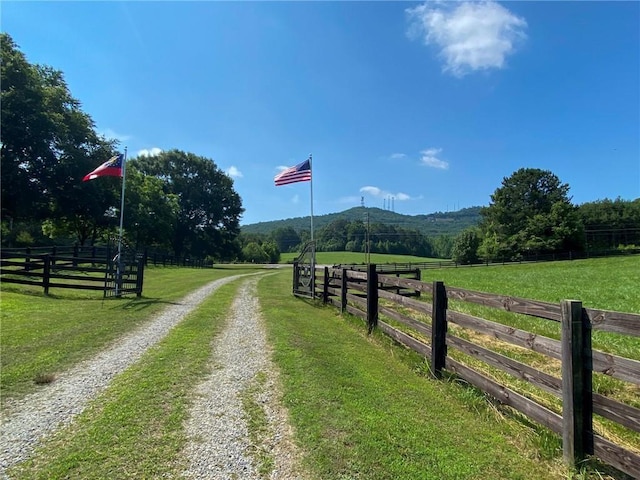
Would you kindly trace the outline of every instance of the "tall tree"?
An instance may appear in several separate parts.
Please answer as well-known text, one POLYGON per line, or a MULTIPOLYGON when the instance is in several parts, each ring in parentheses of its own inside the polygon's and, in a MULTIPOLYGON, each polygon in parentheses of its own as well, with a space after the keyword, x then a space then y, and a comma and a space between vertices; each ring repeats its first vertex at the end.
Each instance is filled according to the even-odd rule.
POLYGON ((240 197, 234 189, 232 179, 219 169, 212 160, 178 150, 171 150, 154 156, 139 157, 131 162, 143 174, 154 176, 162 181, 164 193, 176 195, 178 199, 178 210, 172 230, 171 244, 175 254, 180 256, 185 254, 203 256, 208 255, 220 259, 234 258, 238 253, 238 243, 234 241, 239 233, 239 220, 243 210, 240 197))
POLYGON ((291 227, 282 227, 275 230, 270 234, 272 238, 281 252, 287 252, 294 251, 299 245, 301 241, 299 234, 291 227))
POLYGON ((29 64, 9 35, 2 33, 0 37, 1 57, 1 116, 2 134, 1 157, 2 220, 25 219, 32 222, 47 220, 49 231, 75 235, 83 243, 88 237, 95 237, 99 229, 109 226, 103 212, 115 204, 116 192, 108 182, 89 186, 81 185, 81 177, 114 154, 114 145, 96 134, 92 118, 81 110, 80 102, 72 96, 61 72, 49 67, 29 64))
POLYGON ((575 214, 576 208, 572 205, 568 196, 569 186, 560 182, 557 176, 549 171, 531 168, 523 168, 504 178, 501 186, 491 196, 492 203, 481 211, 483 218, 482 226, 484 241, 481 249, 485 258, 500 255, 512 256, 563 251, 582 248, 582 227, 579 217, 575 214))

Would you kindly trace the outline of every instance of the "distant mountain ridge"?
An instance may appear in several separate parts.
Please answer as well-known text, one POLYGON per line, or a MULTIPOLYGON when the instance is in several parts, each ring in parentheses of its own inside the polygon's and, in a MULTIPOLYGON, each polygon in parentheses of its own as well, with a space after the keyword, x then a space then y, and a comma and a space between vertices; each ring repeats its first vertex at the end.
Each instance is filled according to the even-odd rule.
MULTIPOLYGON (((475 206, 452 212, 437 212, 429 214, 413 215, 406 215, 374 207, 354 207, 345 211, 317 216, 314 216, 314 230, 318 230, 332 222, 342 219, 349 221, 355 221, 359 220, 366 222, 368 212, 370 222, 396 226, 408 229, 417 230, 429 236, 450 235, 454 236, 467 228, 477 225, 481 221, 480 211, 483 207, 475 206)), ((310 216, 255 223, 241 227, 242 233, 269 234, 279 228, 290 227, 299 232, 310 229, 310 216)))

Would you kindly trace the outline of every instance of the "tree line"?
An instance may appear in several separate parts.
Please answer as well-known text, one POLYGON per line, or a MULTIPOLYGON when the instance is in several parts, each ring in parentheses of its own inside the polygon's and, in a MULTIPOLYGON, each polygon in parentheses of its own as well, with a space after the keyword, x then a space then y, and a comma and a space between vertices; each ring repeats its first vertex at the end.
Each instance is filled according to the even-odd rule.
MULTIPOLYGON (((512 261, 541 255, 569 253, 581 254, 640 248, 640 199, 629 201, 620 199, 589 202, 578 206, 573 205, 568 195, 569 185, 561 182, 551 171, 531 168, 522 168, 502 180, 502 184, 491 197, 490 205, 481 209, 480 223, 454 236, 450 235, 428 236, 416 230, 376 222, 369 225, 359 220, 338 219, 317 230, 315 235, 316 251, 343 251, 400 254, 451 259, 464 264, 476 263, 482 261, 512 261)), ((297 230, 289 226, 277 228, 268 234, 242 233, 239 238, 244 247, 250 245, 251 256, 256 260, 269 258, 269 252, 298 252, 311 237, 308 229, 297 230)))
MULTIPOLYGON (((91 116, 82 111, 80 102, 72 96, 61 72, 49 67, 29 63, 8 34, 2 33, 0 37, 1 55, 1 118, 2 130, 1 209, 2 247, 40 245, 73 242, 92 245, 113 241, 118 231, 122 179, 115 177, 104 177, 86 182, 80 181, 84 176, 117 153, 118 142, 99 135, 91 116)), ((178 150, 170 150, 151 156, 138 157, 126 162, 126 182, 124 226, 125 241, 132 246, 144 245, 178 256, 210 257, 221 260, 232 260, 241 257, 241 245, 237 238, 240 218, 243 211, 241 199, 234 189, 232 180, 210 159, 178 150)))
POLYGON ((640 248, 640 199, 626 201, 619 198, 614 200, 605 199, 576 206, 572 204, 568 195, 569 185, 561 182, 557 176, 550 171, 532 168, 521 168, 510 176, 504 178, 502 184, 491 196, 491 204, 481 210, 481 223, 476 227, 467 229, 455 238, 451 258, 460 263, 475 263, 479 261, 516 260, 547 254, 568 253, 604 253, 614 249, 623 250, 640 248))

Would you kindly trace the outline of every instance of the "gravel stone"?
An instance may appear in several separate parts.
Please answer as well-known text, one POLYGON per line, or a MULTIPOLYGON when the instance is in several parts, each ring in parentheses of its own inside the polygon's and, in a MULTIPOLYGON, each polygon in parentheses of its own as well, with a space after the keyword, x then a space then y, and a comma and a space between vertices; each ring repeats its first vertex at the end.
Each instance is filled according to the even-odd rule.
MULTIPOLYGON (((120 338, 109 347, 91 359, 81 363, 58 377, 53 383, 45 386, 40 390, 21 399, 3 403, 1 416, 0 455, 0 476, 6 477, 5 470, 28 457, 43 438, 70 421, 84 410, 88 402, 105 389, 113 378, 139 359, 147 349, 158 342, 194 308, 221 286, 245 275, 236 275, 214 281, 190 294, 179 302, 167 308, 151 322, 120 338)), ((248 471, 251 467, 237 451, 229 451, 229 461, 244 462, 248 471)))
POLYGON ((292 434, 286 410, 282 407, 278 373, 271 359, 271 352, 267 343, 265 329, 256 294, 257 279, 251 279, 244 282, 232 306, 225 330, 214 341, 212 347, 211 373, 197 388, 189 419, 185 428, 188 440, 184 453, 190 464, 182 476, 195 479, 264 479, 258 472, 251 454, 257 448, 271 456, 275 465, 268 478, 273 479, 300 479, 305 477, 298 463, 299 454, 292 440, 292 434), (266 380, 257 397, 267 417, 269 433, 260 445, 251 445, 241 398, 242 392, 250 386, 260 371, 265 375, 266 380))

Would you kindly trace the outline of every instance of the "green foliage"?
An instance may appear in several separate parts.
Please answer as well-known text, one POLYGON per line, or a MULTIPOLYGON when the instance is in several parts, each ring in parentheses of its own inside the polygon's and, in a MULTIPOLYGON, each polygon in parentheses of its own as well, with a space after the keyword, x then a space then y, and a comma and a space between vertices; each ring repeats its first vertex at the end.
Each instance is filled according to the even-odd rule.
POLYGON ((242 250, 242 256, 245 261, 251 263, 266 263, 269 258, 267 254, 264 250, 259 244, 255 242, 251 242, 245 246, 242 250))
POLYGON ((179 211, 179 196, 174 193, 164 193, 164 183, 158 178, 140 173, 133 164, 128 166, 126 174, 127 188, 128 192, 125 198, 125 227, 127 231, 130 243, 169 249, 171 244, 173 228, 176 224, 179 211))
POLYGON ((237 289, 237 281, 221 287, 217 294, 209 298, 198 308, 172 329, 170 333, 153 348, 149 349, 138 362, 114 378, 108 389, 68 426, 46 441, 30 459, 11 469, 11 478, 19 479, 50 478, 102 479, 109 478, 178 478, 187 466, 184 457, 179 455, 186 443, 184 428, 193 389, 207 372, 211 351, 211 342, 224 326, 225 317, 237 289))
POLYGON ((173 218, 173 225, 170 241, 172 249, 177 256, 186 254, 199 256, 212 255, 216 258, 226 260, 235 258, 239 253, 236 249, 237 245, 234 241, 239 232, 239 219, 243 211, 241 199, 233 187, 233 181, 210 159, 177 150, 170 150, 154 156, 140 157, 131 162, 141 174, 149 175, 161 181, 165 194, 172 195, 177 199, 177 214, 173 218))
MULTIPOLYGON (((410 230, 418 230, 421 234, 433 237, 444 235, 454 235, 469 227, 477 225, 480 220, 480 207, 465 208, 455 212, 438 212, 430 214, 412 216, 372 207, 355 207, 342 212, 318 216, 314 216, 314 226, 318 231, 325 226, 338 220, 345 220, 352 224, 359 221, 364 223, 368 213, 370 222, 383 224, 410 230)), ((309 234, 310 224, 310 217, 306 216, 252 224, 242 226, 242 233, 251 233, 270 234, 280 228, 292 228, 302 237, 309 234)), ((302 243, 309 238, 301 238, 302 243)))
POLYGON ((478 259, 478 250, 480 243, 480 238, 478 230, 474 228, 466 230, 457 236, 454 242, 452 253, 452 259, 456 262, 462 264, 470 264, 477 263, 478 259))
POLYGON ((296 230, 291 227, 280 227, 271 232, 271 237, 274 241, 281 252, 286 252, 295 251, 300 244, 302 240, 296 230))
POLYGON ((499 255, 509 258, 534 254, 582 250, 584 236, 580 218, 568 197, 569 186, 561 182, 552 172, 533 168, 522 168, 503 180, 502 184, 491 197, 492 203, 482 210, 483 221, 481 225, 484 238, 480 252, 484 258, 494 258, 499 255))
POLYGON ((49 67, 29 64, 9 35, 2 33, 0 39, 2 52, 1 77, 2 169, 1 173, 2 203, 2 217, 17 220, 38 221, 49 220, 61 235, 73 234, 80 243, 97 236, 99 230, 109 226, 103 212, 109 207, 116 204, 118 193, 113 180, 90 185, 81 184, 80 178, 113 155, 113 144, 100 138, 95 131, 92 119, 80 109, 80 102, 72 97, 62 73, 49 67))
POLYGON ((585 203, 579 206, 578 212, 584 225, 587 247, 590 252, 617 248, 621 245, 627 245, 640 244, 640 198, 630 201, 626 201, 618 198, 614 201, 607 199, 585 203))
POLYGON ((460 395, 468 390, 452 383, 430 381, 419 372, 427 371, 423 357, 393 345, 393 341, 377 333, 368 337, 362 321, 349 316, 338 316, 333 308, 318 308, 312 303, 292 297, 290 293, 290 271, 264 278, 259 284, 259 293, 274 358, 280 369, 284 390, 283 399, 295 429, 296 439, 306 453, 305 462, 315 479, 417 479, 508 478, 513 479, 556 478, 547 461, 536 459, 537 450, 510 436, 510 423, 486 412, 480 415, 460 395))

